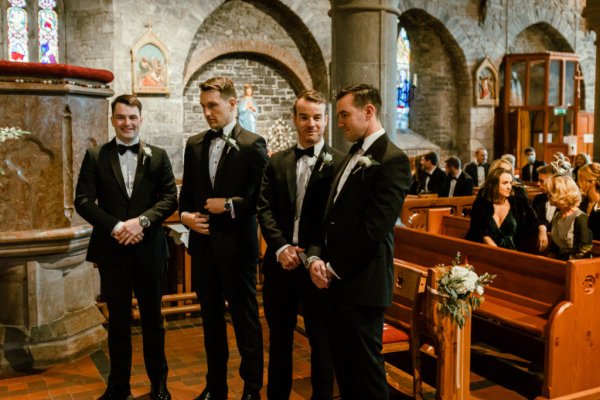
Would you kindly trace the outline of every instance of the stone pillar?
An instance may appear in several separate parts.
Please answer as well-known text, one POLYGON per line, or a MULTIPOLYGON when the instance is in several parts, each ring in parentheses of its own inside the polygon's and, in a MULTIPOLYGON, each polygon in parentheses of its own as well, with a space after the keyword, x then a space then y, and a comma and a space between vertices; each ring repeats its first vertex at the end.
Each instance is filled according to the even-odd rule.
MULTIPOLYGON (((104 318, 95 305, 94 283, 97 275, 92 264, 84 260, 92 228, 74 213, 73 198, 79 169, 87 147, 106 142, 108 135, 108 97, 114 94, 105 82, 90 80, 95 70, 81 69, 88 73, 84 79, 69 67, 57 73, 54 67, 28 63, 22 66, 12 63, 0 67, 0 123, 2 127, 16 127, 32 133, 0 144, 0 162, 3 172, 0 176, 0 379, 17 371, 43 368, 78 357, 99 348, 107 333, 102 326, 104 318)), ((98 71, 112 76, 108 71, 98 71)))
MULTIPOLYGON (((595 79, 596 85, 595 93, 594 132, 593 157, 594 161, 600 162, 600 92, 597 85, 600 80, 600 67, 598 64, 598 60, 600 60, 600 49, 596 40, 596 75, 595 79)), ((587 0, 587 4, 584 12, 587 19, 587 27, 596 33, 596 38, 600 37, 600 0, 587 0)))
MULTIPOLYGON (((332 97, 334 98, 340 88, 353 83, 366 83, 371 84, 380 89, 383 103, 380 118, 389 136, 394 140, 396 133, 396 102, 397 44, 399 17, 398 0, 331 0, 332 36, 332 54, 331 83, 332 97)), ((351 146, 345 141, 342 131, 336 127, 335 104, 333 104, 333 145, 342 150, 347 149, 351 146)))

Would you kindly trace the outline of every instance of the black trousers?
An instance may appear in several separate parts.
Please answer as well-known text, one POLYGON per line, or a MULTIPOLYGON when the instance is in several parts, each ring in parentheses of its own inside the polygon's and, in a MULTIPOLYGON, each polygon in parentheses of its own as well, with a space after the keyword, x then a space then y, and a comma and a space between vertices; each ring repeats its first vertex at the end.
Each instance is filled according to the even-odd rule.
POLYGON ((256 298, 256 264, 246 265, 223 265, 217 261, 210 247, 201 255, 192 255, 193 285, 200 301, 204 332, 204 343, 207 359, 206 387, 212 393, 218 396, 225 396, 227 392, 227 366, 229 355, 225 315, 225 299, 228 303, 237 344, 241 357, 239 372, 244 384, 244 391, 258 392, 262 388, 263 376, 263 356, 262 331, 258 315, 258 306, 256 298))
POLYGON ((111 370, 107 384, 121 388, 129 388, 132 359, 131 330, 132 289, 138 301, 140 312, 142 328, 144 361, 147 374, 152 384, 157 385, 166 383, 168 368, 164 350, 165 334, 161 312, 161 301, 163 282, 167 262, 141 263, 132 254, 120 259, 98 265, 109 314, 108 340, 111 370))
POLYGON ((325 291, 323 295, 323 303, 326 317, 328 334, 331 345, 335 372, 342 400, 365 400, 389 400, 389 389, 387 383, 384 365, 384 359, 381 353, 384 316, 385 307, 361 305, 353 304, 337 299, 334 293, 325 291))
POLYGON ((325 328, 325 316, 319 299, 321 294, 310 279, 308 272, 302 265, 291 271, 285 270, 278 264, 265 271, 265 278, 263 290, 263 296, 265 315, 269 328, 269 355, 267 397, 272 400, 289 399, 292 387, 293 353, 293 340, 299 309, 301 305, 308 338, 311 348, 311 368, 312 400, 328 400, 332 398, 334 381, 333 366, 329 344, 325 328))

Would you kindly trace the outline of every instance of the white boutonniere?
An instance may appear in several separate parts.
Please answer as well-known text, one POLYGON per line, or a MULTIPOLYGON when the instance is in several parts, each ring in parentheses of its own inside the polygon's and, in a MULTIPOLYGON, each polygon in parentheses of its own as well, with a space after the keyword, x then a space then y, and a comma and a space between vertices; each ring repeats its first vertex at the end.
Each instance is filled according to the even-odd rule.
POLYGON ((232 137, 223 135, 223 139, 228 147, 227 151, 227 155, 231 149, 232 148, 234 148, 239 151, 239 147, 236 141, 232 137))
POLYGON ((333 161, 333 155, 329 153, 325 152, 324 151, 321 157, 322 161, 321 165, 319 169, 319 172, 321 172, 324 167, 327 167, 332 165, 333 161))
POLYGON ((145 162, 147 158, 151 158, 152 156, 152 149, 148 146, 144 146, 143 149, 143 163, 145 162))
POLYGON ((367 155, 369 156, 362 156, 358 158, 357 165, 360 167, 353 173, 355 173, 360 169, 366 169, 374 165, 378 165, 381 163, 377 162, 379 161, 373 160, 371 155, 367 155))

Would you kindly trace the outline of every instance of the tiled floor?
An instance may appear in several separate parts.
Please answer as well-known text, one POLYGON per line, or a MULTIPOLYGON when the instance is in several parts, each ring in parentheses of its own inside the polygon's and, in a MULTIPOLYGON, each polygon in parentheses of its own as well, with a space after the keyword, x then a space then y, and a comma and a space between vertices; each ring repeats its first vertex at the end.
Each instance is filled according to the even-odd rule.
MULTIPOLYGON (((54 367, 40 373, 0 380, 0 399, 23 400, 49 399, 64 400, 95 399, 103 393, 108 370, 107 348, 105 343, 103 349, 76 361, 54 367)), ((204 386, 204 376, 206 372, 206 362, 202 340, 203 332, 200 322, 197 318, 172 320, 167 323, 166 350, 170 370, 168 385, 174 399, 189 400, 198 395, 204 386)), ((309 360, 310 354, 306 338, 298 332, 295 338, 294 363, 294 385, 291 399, 310 399, 309 360)), ((472 397, 478 399, 501 400, 514 400, 531 398, 512 389, 501 386, 472 372, 471 381, 472 397)), ((138 328, 134 328, 133 346, 134 352, 132 377, 131 382, 133 396, 138 400, 149 399, 149 382, 146 376, 142 358, 141 337, 138 328)), ((237 373, 240 359, 235 343, 232 327, 229 324, 230 356, 229 399, 240 398, 243 384, 237 373)), ((404 392, 409 392, 411 385, 410 377, 399 370, 390 370, 390 376, 402 386, 404 392)), ((425 386, 425 399, 433 399, 436 395, 431 387, 425 386)), ((392 399, 408 399, 409 397, 392 389, 392 399)), ((485 361, 485 355, 473 358, 473 365, 485 361)), ((266 324, 263 317, 264 338, 268 338, 266 324)), ((268 356, 265 352, 265 368, 268 362, 268 356)), ((265 342, 265 350, 269 347, 265 342)))

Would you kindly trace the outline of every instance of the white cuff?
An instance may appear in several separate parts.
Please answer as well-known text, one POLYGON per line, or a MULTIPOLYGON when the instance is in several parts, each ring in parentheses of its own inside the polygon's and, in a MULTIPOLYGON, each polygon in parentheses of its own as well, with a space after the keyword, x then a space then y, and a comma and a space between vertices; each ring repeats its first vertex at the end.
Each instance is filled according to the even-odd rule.
POLYGON ((115 232, 119 230, 124 224, 124 222, 120 221, 114 226, 114 227, 112 231, 111 230, 111 235, 114 236, 115 236, 115 232))
POLYGON ((279 263, 279 257, 282 252, 288 247, 290 247, 290 245, 288 244, 285 245, 279 248, 276 252, 276 259, 279 263))

